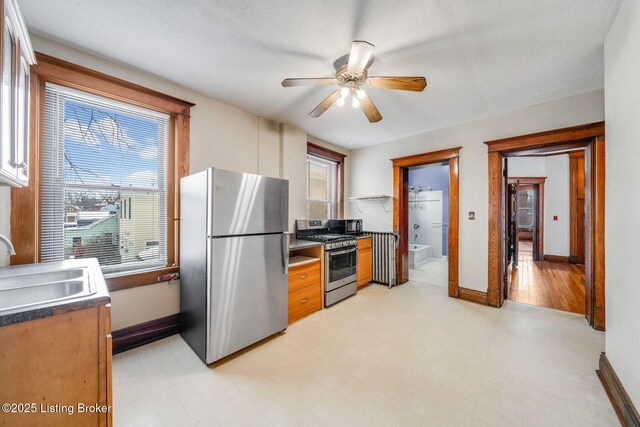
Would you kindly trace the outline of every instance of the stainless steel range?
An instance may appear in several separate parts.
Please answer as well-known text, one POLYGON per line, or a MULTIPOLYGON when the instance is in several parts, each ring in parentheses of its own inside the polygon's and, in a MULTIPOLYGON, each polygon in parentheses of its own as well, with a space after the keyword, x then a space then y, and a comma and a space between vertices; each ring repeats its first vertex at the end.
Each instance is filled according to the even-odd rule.
POLYGON ((325 308, 357 293, 357 243, 354 237, 344 234, 344 227, 341 220, 296 220, 296 238, 302 240, 310 240, 324 243, 325 255, 325 282, 324 286, 325 294, 325 308))

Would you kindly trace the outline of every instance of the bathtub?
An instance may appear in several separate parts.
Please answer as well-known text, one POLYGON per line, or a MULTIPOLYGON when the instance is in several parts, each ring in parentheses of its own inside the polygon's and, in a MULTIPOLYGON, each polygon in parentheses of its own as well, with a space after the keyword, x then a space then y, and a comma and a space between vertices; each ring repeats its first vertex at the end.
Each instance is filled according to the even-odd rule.
POLYGON ((409 268, 413 269, 419 266, 425 262, 432 257, 432 250, 431 246, 427 245, 415 244, 409 243, 409 268))

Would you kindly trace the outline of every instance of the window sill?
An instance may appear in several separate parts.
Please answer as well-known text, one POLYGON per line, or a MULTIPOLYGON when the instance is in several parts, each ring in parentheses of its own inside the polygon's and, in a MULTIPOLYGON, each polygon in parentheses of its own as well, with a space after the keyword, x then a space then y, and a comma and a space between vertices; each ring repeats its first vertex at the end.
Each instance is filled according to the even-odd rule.
POLYGON ((109 277, 105 277, 106 284, 110 292, 118 291, 138 287, 161 283, 158 279, 158 277, 163 275, 177 273, 179 272, 179 266, 174 266, 172 267, 166 267, 153 270, 130 274, 109 277))

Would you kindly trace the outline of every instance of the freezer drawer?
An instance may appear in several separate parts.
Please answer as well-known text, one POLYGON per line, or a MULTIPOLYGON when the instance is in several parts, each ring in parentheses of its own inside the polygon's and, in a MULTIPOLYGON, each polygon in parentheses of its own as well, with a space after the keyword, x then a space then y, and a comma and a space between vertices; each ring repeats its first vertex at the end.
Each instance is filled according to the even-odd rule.
POLYGON ((209 257, 208 274, 210 282, 207 336, 207 347, 206 364, 211 363, 280 331, 287 328, 288 286, 287 270, 288 260, 288 234, 272 234, 237 237, 209 238, 209 257))

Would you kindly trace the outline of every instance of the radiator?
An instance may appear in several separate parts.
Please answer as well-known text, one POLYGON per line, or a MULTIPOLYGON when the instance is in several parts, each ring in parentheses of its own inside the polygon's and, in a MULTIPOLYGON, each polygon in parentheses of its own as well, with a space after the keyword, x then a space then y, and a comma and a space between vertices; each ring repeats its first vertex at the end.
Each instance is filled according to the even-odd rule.
POLYGON ((387 285, 391 287, 396 285, 396 277, 395 264, 397 236, 395 233, 365 232, 371 236, 372 240, 373 274, 372 281, 378 283, 387 285))

